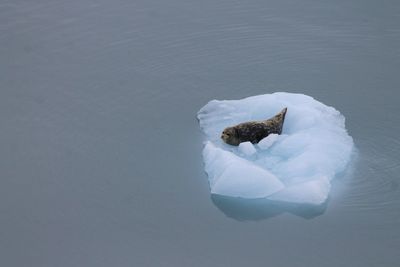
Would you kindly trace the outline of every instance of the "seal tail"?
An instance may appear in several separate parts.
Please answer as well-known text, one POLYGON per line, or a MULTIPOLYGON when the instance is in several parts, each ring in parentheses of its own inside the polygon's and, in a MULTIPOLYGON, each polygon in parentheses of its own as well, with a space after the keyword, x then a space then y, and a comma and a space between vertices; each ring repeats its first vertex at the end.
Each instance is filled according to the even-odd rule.
POLYGON ((282 124, 285 118, 285 116, 287 112, 287 107, 286 107, 283 109, 277 114, 274 117, 270 118, 278 121, 282 121, 282 124))
POLYGON ((273 129, 271 133, 274 133, 281 134, 282 132, 284 122, 287 111, 287 107, 286 107, 283 109, 277 114, 273 117, 267 120, 266 123, 271 124, 269 125, 274 125, 273 129))
POLYGON ((287 111, 287 107, 286 107, 277 115, 278 117, 279 125, 278 134, 281 134, 282 132, 284 122, 287 111))
POLYGON ((284 115, 282 116, 285 116, 287 111, 287 107, 283 108, 285 109, 281 109, 283 110, 279 113, 282 114, 284 115))
POLYGON ((287 107, 286 107, 279 113, 282 114, 283 118, 282 120, 286 119, 285 118, 285 116, 287 112, 287 107))

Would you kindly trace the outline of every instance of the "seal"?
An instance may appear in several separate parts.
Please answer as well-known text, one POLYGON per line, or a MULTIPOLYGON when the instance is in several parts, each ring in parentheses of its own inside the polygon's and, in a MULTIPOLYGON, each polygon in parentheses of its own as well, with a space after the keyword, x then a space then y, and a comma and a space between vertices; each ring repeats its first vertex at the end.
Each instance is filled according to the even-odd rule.
POLYGON ((222 140, 226 143, 230 145, 237 146, 243 142, 249 141, 254 144, 271 134, 281 134, 286 113, 288 108, 284 108, 284 109, 273 117, 269 119, 262 121, 253 121, 241 123, 232 127, 228 127, 224 129, 221 135, 222 140))

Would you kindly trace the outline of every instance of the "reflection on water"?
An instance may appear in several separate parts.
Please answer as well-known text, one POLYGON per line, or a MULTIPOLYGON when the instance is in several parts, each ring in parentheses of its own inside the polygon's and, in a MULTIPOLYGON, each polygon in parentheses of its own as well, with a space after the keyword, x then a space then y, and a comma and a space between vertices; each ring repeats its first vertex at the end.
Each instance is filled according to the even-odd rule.
POLYGON ((323 204, 318 206, 312 205, 303 205, 273 201, 266 199, 248 199, 238 198, 216 195, 212 195, 211 199, 214 205, 228 217, 232 218, 239 221, 268 219, 284 213, 290 213, 305 219, 311 219, 324 213, 326 209, 329 199, 323 204))
POLYGON ((324 214, 329 204, 331 195, 335 196, 339 195, 343 198, 343 194, 350 183, 355 183, 354 178, 354 174, 359 165, 359 159, 360 157, 358 148, 354 146, 351 156, 351 160, 344 170, 337 174, 331 182, 331 190, 327 200, 321 205, 299 204, 282 202, 265 199, 246 199, 212 194, 211 197, 212 203, 222 212, 228 217, 240 221, 255 221, 269 219, 284 213, 289 213, 305 219, 311 219, 324 214))
POLYGON ((116 1, 96 0, 64 1, 44 0, 26 1, 4 0, 0 2, 0 148, 0 209, 1 213, 0 242, 0 266, 83 266, 87 267, 118 266, 325 266, 398 266, 400 241, 400 190, 399 88, 400 80, 400 1, 229 1, 162 1, 156 0, 116 1), (346 116, 346 127, 361 152, 353 176, 333 179, 329 209, 292 206, 258 200, 249 201, 213 196, 212 201, 226 216, 210 205, 206 178, 201 161, 201 136, 194 114, 210 99, 235 99, 277 91, 304 93, 340 110, 346 116), (259 220, 256 226, 234 221, 259 220), (297 216, 281 216, 269 219, 280 214, 292 214, 297 216))

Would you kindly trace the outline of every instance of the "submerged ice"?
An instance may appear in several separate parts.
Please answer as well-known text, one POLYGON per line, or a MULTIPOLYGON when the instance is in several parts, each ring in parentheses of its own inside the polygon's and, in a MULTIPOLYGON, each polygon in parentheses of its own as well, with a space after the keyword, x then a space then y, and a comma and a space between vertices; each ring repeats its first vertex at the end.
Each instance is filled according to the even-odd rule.
POLYGON ((200 126, 207 139, 203 152, 205 170, 208 174, 211 193, 221 195, 246 198, 266 198, 271 200, 318 205, 326 201, 330 190, 330 183, 336 174, 344 170, 349 161, 353 146, 352 138, 347 134, 344 117, 336 109, 325 105, 306 95, 286 93, 275 93, 250 97, 238 100, 211 101, 197 112, 200 126), (238 146, 231 146, 224 143, 220 138, 223 129, 243 122, 255 120, 264 120, 273 116, 284 107, 288 108, 283 128, 282 135, 270 135, 254 145, 249 142, 242 143, 238 146))

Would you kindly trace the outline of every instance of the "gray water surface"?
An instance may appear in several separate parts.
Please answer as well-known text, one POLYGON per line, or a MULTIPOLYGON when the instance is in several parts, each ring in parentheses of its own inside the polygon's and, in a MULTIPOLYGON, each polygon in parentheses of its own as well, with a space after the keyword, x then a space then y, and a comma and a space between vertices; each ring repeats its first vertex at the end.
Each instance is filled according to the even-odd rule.
POLYGON ((395 267, 400 263, 400 119, 400 1, 334 1, 214 1, 146 0, 126 1, 86 0, 72 1, 38 0, 33 1, 1 0, 0 9, 0 265, 9 267, 70 266, 283 266, 363 266, 395 267), (335 179, 329 201, 320 208, 284 206, 275 203, 245 202, 210 195, 201 155, 203 137, 196 119, 196 112, 211 99, 235 99, 277 91, 304 93, 338 109, 345 115, 347 128, 354 140, 358 153, 346 172, 335 179))

